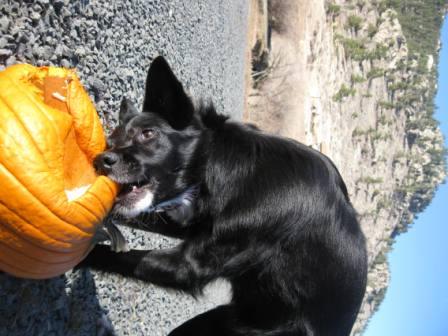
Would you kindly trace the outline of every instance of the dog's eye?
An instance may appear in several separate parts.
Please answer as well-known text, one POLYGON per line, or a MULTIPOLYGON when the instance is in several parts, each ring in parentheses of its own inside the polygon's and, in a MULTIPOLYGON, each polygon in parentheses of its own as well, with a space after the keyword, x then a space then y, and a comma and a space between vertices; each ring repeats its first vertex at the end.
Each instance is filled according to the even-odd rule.
POLYGON ((156 131, 153 129, 143 129, 140 136, 142 140, 148 140, 154 138, 156 135, 156 131))

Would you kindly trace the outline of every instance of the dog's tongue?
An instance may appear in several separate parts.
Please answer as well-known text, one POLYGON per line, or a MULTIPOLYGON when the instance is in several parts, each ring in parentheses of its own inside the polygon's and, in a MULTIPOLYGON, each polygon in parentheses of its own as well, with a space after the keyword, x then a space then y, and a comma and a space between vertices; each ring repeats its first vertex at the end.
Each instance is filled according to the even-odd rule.
POLYGON ((119 193, 116 198, 118 200, 122 199, 121 198, 126 196, 132 193, 138 193, 142 187, 140 187, 136 184, 125 184, 127 185, 122 185, 119 193))

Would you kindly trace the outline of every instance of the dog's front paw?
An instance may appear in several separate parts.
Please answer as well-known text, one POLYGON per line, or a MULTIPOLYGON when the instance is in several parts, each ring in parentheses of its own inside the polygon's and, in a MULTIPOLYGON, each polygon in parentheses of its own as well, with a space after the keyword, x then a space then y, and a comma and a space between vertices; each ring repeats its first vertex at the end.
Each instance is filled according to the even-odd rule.
POLYGON ((127 252, 130 250, 128 246, 127 242, 125 238, 114 222, 112 218, 106 218, 103 223, 103 225, 98 228, 93 238, 93 242, 94 244, 106 241, 110 241, 110 249, 115 252, 127 252))
POLYGON ((131 250, 127 252, 116 252, 112 251, 109 245, 102 245, 100 244, 95 246, 85 259, 78 264, 74 269, 85 268, 90 268, 106 272, 120 274, 126 276, 135 276, 134 272, 143 259, 151 251, 147 250, 131 250))
POLYGON ((75 269, 86 268, 101 269, 107 266, 113 259, 111 255, 115 253, 111 251, 110 246, 100 244, 95 246, 85 258, 77 265, 76 265, 75 269))

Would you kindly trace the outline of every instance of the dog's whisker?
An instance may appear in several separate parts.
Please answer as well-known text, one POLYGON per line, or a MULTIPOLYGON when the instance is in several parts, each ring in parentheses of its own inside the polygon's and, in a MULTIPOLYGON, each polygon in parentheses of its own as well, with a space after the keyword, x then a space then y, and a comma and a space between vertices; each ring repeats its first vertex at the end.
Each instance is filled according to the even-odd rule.
POLYGON ((166 224, 168 224, 168 223, 163 217, 162 215, 161 217, 161 214, 157 212, 155 212, 155 215, 159 218, 166 224))

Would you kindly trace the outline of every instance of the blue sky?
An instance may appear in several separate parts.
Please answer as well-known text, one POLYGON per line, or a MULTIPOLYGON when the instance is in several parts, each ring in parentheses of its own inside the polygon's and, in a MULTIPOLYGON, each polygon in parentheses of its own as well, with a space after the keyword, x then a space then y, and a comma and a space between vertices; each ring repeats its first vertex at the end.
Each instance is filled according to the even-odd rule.
MULTIPOLYGON (((364 336, 448 336, 448 184, 443 184, 439 188, 432 202, 415 222, 412 228, 405 234, 398 237, 393 250, 389 256, 391 271, 391 283, 384 300, 378 311, 371 320, 364 336)), ((440 121, 442 130, 445 136, 445 143, 448 147, 448 20, 445 21, 442 31, 442 48, 439 67, 439 87, 435 105, 439 107, 435 117, 440 121)))

